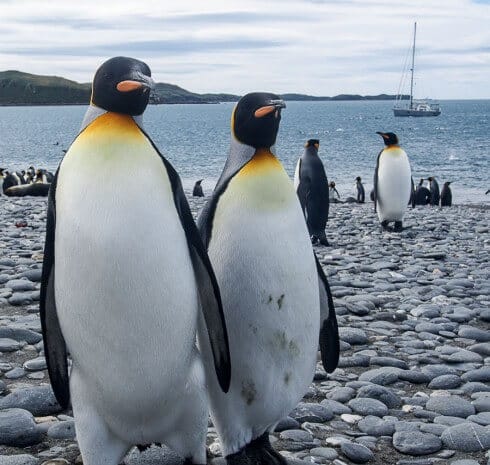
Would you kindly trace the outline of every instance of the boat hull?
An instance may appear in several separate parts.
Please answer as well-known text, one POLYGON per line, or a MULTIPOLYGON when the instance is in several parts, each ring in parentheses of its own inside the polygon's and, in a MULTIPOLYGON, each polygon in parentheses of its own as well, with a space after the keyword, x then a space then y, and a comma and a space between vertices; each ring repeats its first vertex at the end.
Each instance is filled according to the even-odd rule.
POLYGON ((400 109, 394 108, 396 109, 393 109, 395 118, 396 117, 423 117, 438 116, 442 113, 441 112, 440 110, 427 110, 405 109, 400 109))

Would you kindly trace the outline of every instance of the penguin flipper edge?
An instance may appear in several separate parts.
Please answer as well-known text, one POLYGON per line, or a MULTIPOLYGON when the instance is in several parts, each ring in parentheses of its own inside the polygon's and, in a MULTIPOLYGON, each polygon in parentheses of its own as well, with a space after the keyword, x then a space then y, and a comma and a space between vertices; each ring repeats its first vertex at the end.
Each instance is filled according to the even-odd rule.
POLYGON ((340 350, 338 328, 333 299, 328 281, 318 260, 315 254, 315 259, 317 270, 319 283, 320 305, 320 315, 321 317, 319 342, 323 367, 329 374, 337 368, 339 359, 340 350))
POLYGON ((58 318, 55 299, 54 284, 55 269, 54 262, 56 214, 55 205, 55 193, 58 173, 57 172, 49 190, 46 232, 40 295, 40 315, 45 354, 49 376, 56 399, 63 408, 68 408, 70 400, 68 366, 66 344, 60 326, 58 318))
POLYGON ((223 392, 227 392, 229 388, 231 379, 231 360, 227 332, 219 287, 209 258, 194 220, 179 178, 177 173, 165 158, 161 156, 167 170, 172 186, 175 204, 186 236, 197 284, 200 303, 207 329, 211 350, 213 354, 215 369, 219 383, 223 392))

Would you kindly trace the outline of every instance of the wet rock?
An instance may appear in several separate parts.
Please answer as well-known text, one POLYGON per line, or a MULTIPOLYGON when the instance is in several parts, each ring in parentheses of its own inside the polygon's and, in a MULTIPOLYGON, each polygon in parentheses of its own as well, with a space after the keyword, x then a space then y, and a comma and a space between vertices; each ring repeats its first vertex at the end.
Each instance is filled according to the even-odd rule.
POLYGON ((350 442, 346 442, 341 444, 341 449, 342 453, 354 463, 366 463, 374 458, 373 452, 363 445, 350 442))
POLYGON ((22 447, 39 443, 42 438, 42 433, 38 430, 32 414, 26 410, 15 408, 0 410, 0 444, 9 446, 22 447))
POLYGON ((9 394, 0 400, 0 409, 11 408, 19 408, 27 410, 37 416, 44 416, 54 414, 59 412, 62 410, 55 398, 52 390, 50 386, 37 386, 33 387, 18 389, 9 394))
POLYGON ((410 455, 417 456, 430 454, 441 450, 442 446, 442 440, 437 436, 429 433, 425 433, 414 431, 402 431, 400 432, 396 432, 393 436, 393 447, 400 452, 410 455))
POLYGON ((482 450, 486 450, 490 448, 490 431, 483 426, 467 422, 447 428, 442 434, 441 438, 445 446, 451 449, 466 452, 476 452, 482 450))
POLYGON ((457 396, 433 396, 426 402, 426 409, 439 413, 442 415, 465 418, 475 413, 475 408, 469 401, 457 396))

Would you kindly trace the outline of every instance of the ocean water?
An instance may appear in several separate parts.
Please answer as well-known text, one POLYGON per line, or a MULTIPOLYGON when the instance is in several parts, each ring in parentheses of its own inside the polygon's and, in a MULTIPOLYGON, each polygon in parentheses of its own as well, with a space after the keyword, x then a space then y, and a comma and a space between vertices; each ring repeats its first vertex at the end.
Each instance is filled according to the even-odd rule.
MULTIPOLYGON (((287 108, 283 110, 281 124, 276 146, 277 153, 292 178, 298 157, 302 154, 304 142, 311 137, 320 139, 320 155, 325 164, 328 178, 335 181, 342 197, 353 196, 355 177, 361 176, 368 192, 371 188, 376 158, 383 145, 381 137, 375 131, 396 132, 410 159, 414 180, 435 176, 441 187, 444 181, 452 181, 453 203, 473 203, 490 202, 490 195, 485 196, 485 191, 490 188, 490 100, 474 101, 441 101, 442 115, 434 118, 394 118, 390 101, 326 102, 287 102, 287 108)), ((226 103, 217 105, 170 105, 150 106, 145 113, 144 120, 145 129, 162 152, 178 171, 186 188, 191 188, 196 179, 204 178, 203 185, 206 194, 213 189, 225 162, 230 141, 230 117, 234 104, 226 103)), ((55 170, 63 155, 78 132, 86 107, 82 106, 53 106, 49 107, 0 107, 0 166, 12 170, 26 168, 31 165, 55 170)))

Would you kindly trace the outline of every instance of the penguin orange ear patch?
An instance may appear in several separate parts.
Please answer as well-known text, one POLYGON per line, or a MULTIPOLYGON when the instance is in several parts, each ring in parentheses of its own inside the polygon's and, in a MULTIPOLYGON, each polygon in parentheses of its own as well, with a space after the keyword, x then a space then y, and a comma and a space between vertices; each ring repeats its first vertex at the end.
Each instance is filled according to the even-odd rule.
POLYGON ((116 86, 117 90, 120 92, 128 92, 136 90, 144 86, 141 82, 130 80, 120 81, 116 86))

